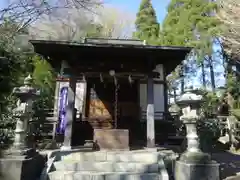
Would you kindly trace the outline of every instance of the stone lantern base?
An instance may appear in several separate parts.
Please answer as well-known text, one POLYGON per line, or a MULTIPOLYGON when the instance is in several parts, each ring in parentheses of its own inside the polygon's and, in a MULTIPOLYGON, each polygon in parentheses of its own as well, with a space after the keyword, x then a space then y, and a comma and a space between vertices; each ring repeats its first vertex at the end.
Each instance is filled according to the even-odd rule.
POLYGON ((180 158, 177 162, 176 160, 175 169, 175 180, 219 180, 220 178, 219 168, 220 164, 219 164, 214 161, 212 161, 210 155, 207 153, 205 153, 200 150, 192 151, 187 149, 180 157, 180 158))
POLYGON ((185 162, 192 163, 205 164, 209 164, 207 163, 211 162, 211 158, 209 154, 207 153, 203 153, 203 152, 199 150, 200 151, 195 152, 191 152, 187 151, 182 154, 180 158, 180 161, 185 162))
POLYGON ((219 168, 220 164, 219 164, 214 161, 212 161, 210 155, 207 153, 205 153, 200 150, 195 152, 192 152, 187 150, 187 151, 183 153, 178 161, 176 161, 175 168, 175 180, 219 180, 220 178, 219 168))
POLYGON ((40 177, 42 171, 45 165, 46 159, 45 157, 36 152, 37 151, 31 150, 27 151, 23 154, 22 155, 23 151, 16 151, 14 150, 7 153, 0 158, 0 179, 3 180, 34 180, 40 177))
POLYGON ((207 164, 203 164, 191 162, 186 162, 179 160, 181 161, 177 161, 175 167, 175 180, 218 180, 220 179, 219 174, 219 164, 213 161, 209 161, 207 164))

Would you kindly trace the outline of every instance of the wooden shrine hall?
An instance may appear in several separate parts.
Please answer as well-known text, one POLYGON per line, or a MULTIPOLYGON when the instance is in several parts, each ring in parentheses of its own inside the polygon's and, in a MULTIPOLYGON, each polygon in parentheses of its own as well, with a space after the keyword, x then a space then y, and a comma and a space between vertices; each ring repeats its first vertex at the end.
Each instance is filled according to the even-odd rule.
POLYGON ((78 140, 93 140, 95 145, 102 149, 129 149, 130 146, 137 146, 141 144, 150 148, 155 147, 156 142, 155 137, 156 133, 161 130, 161 126, 156 119, 157 105, 163 107, 161 111, 163 122, 166 117, 168 106, 166 76, 172 72, 181 62, 192 48, 183 47, 150 46, 141 41, 135 40, 97 39, 87 38, 81 43, 75 43, 60 41, 30 40, 34 47, 35 52, 45 57, 56 71, 66 80, 66 75, 69 83, 67 97, 65 124, 63 145, 63 149, 71 149, 71 147, 79 145, 78 140), (76 82, 83 81, 86 85, 82 114, 80 122, 76 122, 75 104, 76 90, 76 82), (158 92, 160 95, 160 90, 154 90, 154 84, 162 84, 162 89, 161 91, 163 98, 157 100, 158 92), (145 121, 142 120, 143 110, 145 113, 145 121))

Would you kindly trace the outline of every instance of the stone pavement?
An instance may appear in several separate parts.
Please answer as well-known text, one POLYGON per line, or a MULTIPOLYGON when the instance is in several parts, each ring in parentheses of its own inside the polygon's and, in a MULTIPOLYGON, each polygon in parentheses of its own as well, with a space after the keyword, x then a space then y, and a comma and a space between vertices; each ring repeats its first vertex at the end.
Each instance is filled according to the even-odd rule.
POLYGON ((227 180, 240 180, 240 155, 236 154, 226 151, 223 152, 215 153, 212 154, 212 159, 220 163, 220 171, 222 179, 227 180))

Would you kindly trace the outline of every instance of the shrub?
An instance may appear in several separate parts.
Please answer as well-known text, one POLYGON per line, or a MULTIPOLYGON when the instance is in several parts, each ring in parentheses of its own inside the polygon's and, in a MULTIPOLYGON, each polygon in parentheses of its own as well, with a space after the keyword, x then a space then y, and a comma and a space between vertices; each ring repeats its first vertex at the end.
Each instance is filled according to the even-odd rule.
POLYGON ((218 119, 213 119, 203 118, 199 120, 197 124, 197 130, 199 135, 200 141, 200 145, 202 150, 205 151, 210 151, 216 143, 219 138, 221 134, 221 126, 218 119))
POLYGON ((16 118, 14 117, 12 112, 10 111, 1 114, 0 119, 0 145, 2 148, 7 147, 12 144, 14 135, 14 131, 16 122, 16 118))

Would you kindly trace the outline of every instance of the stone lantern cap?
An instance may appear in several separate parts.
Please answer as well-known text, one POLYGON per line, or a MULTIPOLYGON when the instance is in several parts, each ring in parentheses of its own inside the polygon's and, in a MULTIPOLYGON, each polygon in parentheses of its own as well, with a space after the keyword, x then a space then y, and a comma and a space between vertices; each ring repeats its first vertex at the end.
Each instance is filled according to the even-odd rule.
POLYGON ((21 98, 25 99, 26 98, 32 98, 39 95, 41 93, 38 90, 31 86, 33 81, 32 77, 30 75, 28 76, 24 79, 24 83, 23 86, 17 87, 16 86, 13 90, 13 94, 14 94, 21 99, 21 98))
POLYGON ((192 88, 186 89, 184 95, 183 93, 177 101, 176 104, 181 107, 188 106, 200 105, 203 101, 203 96, 195 93, 197 91, 195 91, 192 88))
POLYGON ((203 101, 203 96, 195 93, 197 92, 191 88, 188 89, 186 89, 184 94, 182 95, 181 96, 176 103, 182 110, 182 116, 179 118, 182 120, 187 122, 187 123, 191 122, 194 123, 200 117, 199 114, 200 106, 203 101))

